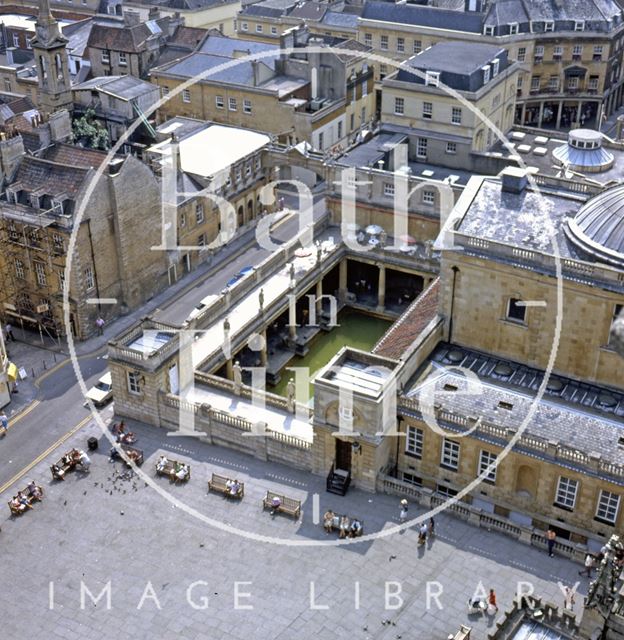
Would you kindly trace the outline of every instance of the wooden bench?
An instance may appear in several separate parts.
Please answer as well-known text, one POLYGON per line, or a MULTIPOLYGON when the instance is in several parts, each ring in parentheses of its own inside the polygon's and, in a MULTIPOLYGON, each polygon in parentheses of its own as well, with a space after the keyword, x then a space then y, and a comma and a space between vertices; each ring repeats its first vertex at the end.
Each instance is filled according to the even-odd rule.
POLYGON ((64 480, 67 472, 74 470, 77 465, 77 460, 73 456, 73 450, 64 455, 59 461, 50 467, 53 479, 58 480, 64 480))
POLYGON ((174 482, 181 481, 187 482, 191 476, 191 469, 190 465, 176 460, 168 459, 166 465, 162 466, 157 462, 156 465, 156 471, 157 475, 165 476, 174 482), (183 480, 179 479, 176 472, 182 464, 187 468, 188 472, 183 480))
MULTIPOLYGON (((349 522, 349 530, 348 537, 359 537, 363 534, 363 521, 360 519, 351 517, 345 514, 334 514, 331 525, 332 531, 340 531, 340 522, 342 518, 346 516, 349 522), (353 536, 352 536, 350 526, 354 520, 358 520, 361 526, 358 532, 353 536)), ((323 519, 323 521, 323 527, 325 524, 323 519)))
MULTIPOLYGON (((137 466, 142 466, 144 459, 143 451, 137 448, 127 445, 123 444, 119 446, 126 454, 137 466)), ((124 459, 124 463, 128 466, 130 465, 124 459)))
MULTIPOLYGON (((27 500, 28 505, 32 506, 34 502, 41 501, 43 497, 43 490, 41 486, 35 485, 39 493, 38 495, 30 492, 28 486, 19 492, 24 496, 27 500)), ((28 509, 20 503, 20 506, 14 506, 10 500, 8 504, 12 515, 20 515, 28 509)))
POLYGON ((286 496, 269 491, 267 491, 264 499, 263 500, 263 509, 269 508, 275 511, 282 512, 294 516, 296 520, 299 518, 301 509, 301 501, 286 497, 286 496), (274 498, 279 498, 281 504, 277 507, 274 507, 272 502, 274 498))
POLYGON ((234 481, 233 479, 213 473, 211 479, 208 483, 208 489, 209 491, 213 490, 221 493, 228 497, 240 499, 244 498, 244 483, 239 482, 239 487, 237 493, 232 493, 228 485, 230 483, 234 481))

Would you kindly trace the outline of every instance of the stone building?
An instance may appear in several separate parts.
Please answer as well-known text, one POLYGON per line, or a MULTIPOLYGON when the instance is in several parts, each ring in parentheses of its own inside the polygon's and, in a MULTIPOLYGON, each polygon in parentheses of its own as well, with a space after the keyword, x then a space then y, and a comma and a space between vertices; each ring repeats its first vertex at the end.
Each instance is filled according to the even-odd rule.
POLYGON ((475 158, 474 153, 488 151, 496 140, 495 130, 507 135, 513 124, 518 66, 508 59, 506 50, 497 46, 472 43, 442 42, 410 58, 403 68, 387 76, 382 83, 381 120, 385 125, 398 125, 410 137, 410 154, 424 162, 469 170, 479 171, 483 169, 480 156, 475 158), (457 94, 450 96, 448 89, 457 94))
POLYGON ((68 282, 71 330, 78 339, 83 339, 96 331, 95 320, 100 316, 107 321, 137 307, 166 286, 167 271, 164 253, 148 250, 160 240, 156 220, 160 211, 160 193, 156 179, 148 168, 133 157, 116 159, 103 168, 107 153, 77 147, 52 140, 37 157, 25 154, 22 136, 17 136, 0 141, 0 152, 4 190, 0 211, 0 221, 3 246, 2 265, 2 316, 14 324, 56 335, 62 335, 66 332, 63 311, 63 292, 71 236, 75 231, 70 278, 68 282), (92 190, 88 191, 99 169, 104 171, 92 190), (79 223, 76 216, 82 207, 85 213, 79 223))
POLYGON ((159 110, 160 119, 181 115, 270 133, 281 142, 297 143, 305 141, 317 149, 328 150, 338 145, 345 145, 346 140, 368 125, 373 117, 372 71, 366 62, 366 48, 353 40, 334 44, 339 51, 322 39, 312 37, 306 29, 292 30, 281 38, 281 49, 293 49, 288 53, 281 53, 272 45, 210 34, 196 52, 182 59, 152 70, 152 81, 160 86, 165 96, 185 81, 197 78, 194 83, 168 100, 159 110), (235 59, 257 53, 258 58, 232 63, 235 59), (305 52, 305 46, 320 48, 319 52, 305 52))
MULTIPOLYGON (((518 78, 516 121, 522 124, 552 128, 583 126, 597 127, 602 108, 607 117, 622 105, 623 95, 622 38, 623 34, 622 9, 614 0, 606 2, 553 3, 548 0, 530 2, 494 0, 463 3, 455 10, 428 5, 380 2, 373 0, 365 4, 358 26, 358 39, 377 53, 397 62, 404 60, 436 43, 453 40, 494 44, 507 50, 509 58, 521 64, 522 72, 518 78)), ((381 79, 393 70, 392 64, 376 64, 376 77, 381 79)))

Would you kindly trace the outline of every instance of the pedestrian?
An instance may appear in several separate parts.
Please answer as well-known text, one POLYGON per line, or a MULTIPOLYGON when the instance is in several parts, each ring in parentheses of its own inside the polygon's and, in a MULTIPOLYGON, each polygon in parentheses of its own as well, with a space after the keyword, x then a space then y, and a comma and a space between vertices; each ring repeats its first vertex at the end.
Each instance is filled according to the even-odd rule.
POLYGON ((566 586, 564 592, 564 608, 572 611, 575 603, 574 595, 574 591, 570 587, 566 586))
POLYGON ((5 435, 8 429, 8 419, 5 413, 3 412, 1 413, 0 414, 0 430, 3 436, 4 435, 5 435))
POLYGON ((428 527, 428 535, 430 538, 434 536, 435 532, 435 522, 433 517, 432 516, 429 520, 428 527))
POLYGON ((585 559, 584 566, 584 570, 578 572, 580 575, 587 574, 588 578, 592 579, 591 578, 592 569, 594 568, 595 564, 595 557, 591 554, 587 554, 585 559))
POLYGON ((98 330, 98 335, 103 335, 103 329, 105 322, 101 317, 98 317, 95 322, 96 325, 98 330))
POLYGON ((6 339, 7 341, 12 340, 10 341, 15 341, 15 337, 14 337, 12 325, 8 322, 5 326, 5 333, 6 339))
POLYGON ((427 523, 423 522, 421 525, 419 530, 418 543, 419 544, 421 545, 425 543, 427 535, 427 523))
POLYGON ((548 553, 551 558, 554 554, 553 552, 556 536, 556 532, 550 526, 546 534, 548 553))
POLYGON ((496 613, 498 613, 498 608, 496 599, 496 595, 494 589, 490 589, 489 595, 488 598, 488 603, 489 607, 493 607, 494 608, 496 613))
POLYGON ((401 523, 405 522, 407 518, 408 506, 408 502, 405 498, 400 501, 400 513, 399 518, 401 523))

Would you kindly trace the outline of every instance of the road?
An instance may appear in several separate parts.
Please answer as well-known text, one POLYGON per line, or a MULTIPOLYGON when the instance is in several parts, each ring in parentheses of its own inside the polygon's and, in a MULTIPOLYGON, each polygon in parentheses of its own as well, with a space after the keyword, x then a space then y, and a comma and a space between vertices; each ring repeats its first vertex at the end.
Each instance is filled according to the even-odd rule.
MULTIPOLYGON (((64 360, 39 379, 39 392, 34 402, 15 418, 11 420, 9 432, 0 441, 0 453, 3 462, 0 466, 0 491, 13 478, 33 461, 49 450, 64 436, 92 415, 86 406, 70 360, 64 360)), ((197 302, 210 293, 218 293, 229 279, 244 267, 257 265, 271 253, 257 245, 233 256, 212 278, 201 280, 194 286, 188 288, 165 306, 149 313, 162 321, 182 322, 197 302)), ((98 352, 80 356, 79 365, 87 386, 91 387, 106 368, 106 349, 102 348, 98 352)), ((274 241, 281 243, 295 236, 299 231, 299 216, 293 216, 280 223, 273 236, 274 241)), ((314 216, 316 220, 325 211, 324 198, 315 197, 314 216)), ((294 205, 294 196, 285 196, 287 205, 294 205)))

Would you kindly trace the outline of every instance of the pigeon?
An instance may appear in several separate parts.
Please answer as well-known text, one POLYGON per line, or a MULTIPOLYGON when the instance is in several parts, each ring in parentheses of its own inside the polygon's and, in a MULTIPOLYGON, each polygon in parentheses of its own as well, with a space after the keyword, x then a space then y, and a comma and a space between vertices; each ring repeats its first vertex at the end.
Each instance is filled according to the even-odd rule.
POLYGON ((65 507, 67 504, 67 500, 65 500, 63 504, 65 507))
POLYGON ((393 561, 391 560, 396 559, 397 556, 395 555, 390 555, 389 560, 389 561, 393 561))

